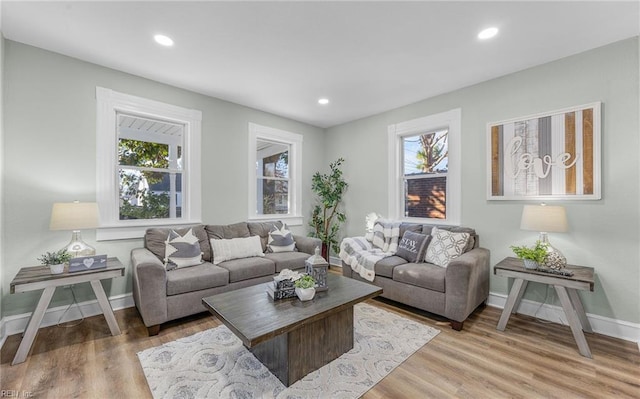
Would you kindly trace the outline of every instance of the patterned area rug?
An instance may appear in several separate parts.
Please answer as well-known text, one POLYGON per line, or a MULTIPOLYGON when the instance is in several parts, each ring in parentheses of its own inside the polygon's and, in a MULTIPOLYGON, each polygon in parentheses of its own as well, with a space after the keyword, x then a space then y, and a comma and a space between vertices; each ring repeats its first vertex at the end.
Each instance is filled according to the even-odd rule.
POLYGON ((367 304, 357 304, 354 311, 355 337, 354 348, 329 364, 311 373, 287 388, 243 346, 240 340, 224 325, 164 345, 139 352, 138 356, 154 398, 313 398, 357 398, 366 392, 416 351, 437 335, 440 331, 367 304))

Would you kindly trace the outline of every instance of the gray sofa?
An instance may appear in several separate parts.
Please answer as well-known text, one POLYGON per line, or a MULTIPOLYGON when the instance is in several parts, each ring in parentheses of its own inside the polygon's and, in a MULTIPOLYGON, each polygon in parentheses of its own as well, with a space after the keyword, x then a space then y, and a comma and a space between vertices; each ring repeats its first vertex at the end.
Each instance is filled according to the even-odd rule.
MULTIPOLYGON (((464 253, 450 262, 446 268, 429 263, 408 263, 403 257, 393 256, 382 259, 375 264, 376 278, 371 282, 364 279, 343 261, 342 268, 344 276, 375 284, 383 289, 382 297, 442 316, 450 320, 452 328, 459 331, 463 328, 463 321, 479 306, 486 303, 489 293, 490 263, 490 251, 479 247, 479 238, 474 229, 459 227, 438 226, 438 228, 455 232, 469 232, 472 238, 464 253)), ((431 234, 433 225, 424 225, 403 223, 400 227, 400 238, 408 230, 427 235, 431 234)))
MULTIPOLYGON (((240 288, 271 281, 274 275, 285 269, 294 270, 304 268, 306 260, 321 243, 319 239, 294 235, 297 251, 291 252, 265 253, 265 257, 252 257, 225 261, 217 265, 212 264, 212 251, 209 239, 228 239, 253 236, 257 235, 261 237, 262 249, 266 252, 268 235, 274 224, 281 228, 281 222, 250 223, 243 222, 230 225, 202 225, 192 226, 194 235, 198 238, 203 255, 204 264, 166 271, 163 261, 165 250, 165 245, 170 229, 154 228, 147 230, 144 239, 144 247, 131 250, 131 262, 133 270, 133 295, 136 306, 150 335, 157 335, 162 323, 205 311, 201 301, 205 297, 240 288)), ((189 229, 174 229, 182 235, 189 229)))

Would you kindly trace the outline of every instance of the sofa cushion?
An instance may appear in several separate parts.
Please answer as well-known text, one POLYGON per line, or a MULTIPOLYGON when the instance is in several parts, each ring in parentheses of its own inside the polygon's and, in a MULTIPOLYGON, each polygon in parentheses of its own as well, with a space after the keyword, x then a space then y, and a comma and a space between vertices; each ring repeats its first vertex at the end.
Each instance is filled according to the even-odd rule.
POLYGON ((396 255, 402 257, 407 261, 413 263, 422 261, 424 258, 425 251, 432 236, 413 232, 408 230, 403 235, 399 243, 396 255))
POLYGON ((223 268, 219 267, 207 262, 199 265, 185 268, 178 268, 167 274, 167 295, 174 295, 227 285, 229 282, 229 271, 223 268))
POLYGON ((208 235, 208 239, 229 239, 243 237, 249 237, 250 233, 246 222, 237 223, 228 225, 206 225, 205 228, 206 232, 208 235))
POLYGON ((389 278, 393 278, 393 271, 396 266, 406 264, 407 262, 405 259, 399 256, 391 256, 382 259, 375 264, 375 271, 376 275, 377 275, 389 278))
POLYGON ((425 234, 426 233, 422 233, 423 227, 421 224, 403 222, 400 226, 399 231, 399 232, 401 238, 403 236, 405 232, 409 231, 417 233, 425 234))
POLYGON ((262 257, 253 257, 247 258, 230 260, 220 263, 219 266, 228 270, 229 272, 229 282, 232 283, 239 281, 247 280, 252 278, 266 276, 275 274, 275 264, 272 260, 262 257))
POLYGON ((264 256, 260 242, 260 238, 257 236, 249 236, 251 237, 246 237, 227 239, 210 239, 213 256, 213 263, 217 265, 225 261, 229 260, 264 256))
MULTIPOLYGON (((169 234, 172 229, 166 228, 150 228, 146 230, 144 238, 144 246, 161 260, 164 261, 165 253, 165 243, 169 234)), ((177 234, 184 235, 189 229, 193 229, 193 233, 198 239, 203 256, 204 261, 211 262, 211 250, 208 236, 203 225, 197 225, 190 227, 173 229, 177 234)))
POLYGON ((435 227, 431 230, 432 238, 427 249, 425 257, 425 262, 429 262, 441 267, 446 268, 449 263, 454 259, 464 253, 469 241, 470 233, 463 233, 453 232, 435 227))
POLYGON ((165 244, 165 254, 164 263, 167 271, 173 270, 177 268, 195 266, 203 263, 201 250, 198 239, 193 233, 193 229, 189 229, 185 234, 181 235, 173 230, 170 231, 165 244))
POLYGON ((283 223, 280 221, 270 221, 268 222, 251 222, 247 223, 248 228, 250 235, 255 235, 260 236, 262 248, 263 252, 266 252, 267 248, 269 233, 275 227, 279 229, 283 227, 283 223))
POLYGON ((396 266, 393 270, 393 280, 439 292, 445 292, 445 281, 446 269, 429 263, 407 263, 407 264, 396 266))
POLYGON ((310 256, 309 254, 302 252, 283 252, 279 253, 269 253, 265 254, 265 258, 275 262, 275 273, 279 273, 282 269, 288 269, 292 270, 304 268, 305 266, 305 262, 310 256))
POLYGON ((268 236, 267 251, 275 253, 282 252, 290 252, 295 250, 296 244, 293 238, 291 231, 287 229, 287 227, 284 223, 281 229, 274 225, 268 236))
POLYGON ((451 231, 455 233, 469 233, 470 237, 466 247, 465 248, 463 253, 467 252, 476 247, 477 241, 477 235, 475 230, 471 228, 459 226, 442 226, 426 225, 422 225, 422 234, 430 235, 433 228, 436 227, 441 230, 451 231))

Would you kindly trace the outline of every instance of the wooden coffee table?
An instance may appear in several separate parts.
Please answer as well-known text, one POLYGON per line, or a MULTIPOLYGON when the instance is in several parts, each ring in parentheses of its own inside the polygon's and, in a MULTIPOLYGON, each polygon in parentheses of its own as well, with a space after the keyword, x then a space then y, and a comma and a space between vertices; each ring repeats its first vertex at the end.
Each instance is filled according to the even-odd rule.
POLYGON ((312 301, 301 302, 297 297, 275 301, 271 300, 266 291, 268 283, 240 289, 208 297, 202 300, 205 307, 239 337, 244 344, 285 386, 289 386, 309 373, 327 364, 353 348, 354 340, 354 328, 353 309, 355 304, 381 294, 382 288, 334 274, 328 274, 327 279, 329 290, 317 293, 312 301))

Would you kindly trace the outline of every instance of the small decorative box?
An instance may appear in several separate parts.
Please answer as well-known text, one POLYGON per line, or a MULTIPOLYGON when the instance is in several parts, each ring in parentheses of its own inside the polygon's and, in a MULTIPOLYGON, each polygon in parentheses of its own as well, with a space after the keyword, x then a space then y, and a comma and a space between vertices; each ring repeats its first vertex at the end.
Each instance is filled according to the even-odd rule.
POLYGON ((295 287, 288 288, 277 290, 270 286, 267 286, 267 292, 271 299, 276 300, 291 298, 296 296, 295 289, 295 287))
POLYGON ((104 268, 107 266, 107 255, 95 255, 93 256, 79 257, 71 259, 69 263, 69 272, 75 272, 91 270, 95 269, 104 268))

